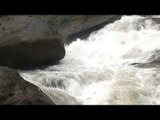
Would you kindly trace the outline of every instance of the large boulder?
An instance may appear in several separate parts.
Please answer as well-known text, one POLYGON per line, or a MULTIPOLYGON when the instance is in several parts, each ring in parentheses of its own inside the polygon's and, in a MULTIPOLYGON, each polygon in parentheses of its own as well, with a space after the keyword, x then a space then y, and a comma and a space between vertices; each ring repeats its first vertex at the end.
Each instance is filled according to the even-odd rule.
POLYGON ((54 15, 53 17, 52 15, 51 23, 53 24, 54 28, 58 30, 61 35, 63 36, 64 40, 65 43, 68 44, 73 41, 77 38, 85 39, 86 38, 90 35, 93 31, 98 30, 105 26, 105 25, 113 22, 121 18, 121 15, 58 15, 54 15))
POLYGON ((22 15, 18 16, 14 15, 12 16, 1 16, 0 19, 0 65, 3 66, 8 66, 12 68, 28 69, 43 65, 52 64, 63 58, 65 56, 65 52, 63 40, 58 32, 54 29, 52 25, 50 24, 49 19, 50 16, 32 16, 22 15))
POLYGON ((42 92, 39 88, 32 84, 26 81, 20 76, 18 72, 12 69, 5 67, 0 67, 0 105, 54 105, 54 104, 48 96, 42 92))

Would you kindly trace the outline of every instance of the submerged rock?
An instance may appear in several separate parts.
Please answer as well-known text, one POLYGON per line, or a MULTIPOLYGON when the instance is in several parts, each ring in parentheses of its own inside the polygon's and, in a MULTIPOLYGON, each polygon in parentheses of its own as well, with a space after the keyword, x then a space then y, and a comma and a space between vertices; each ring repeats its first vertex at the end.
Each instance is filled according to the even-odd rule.
POLYGON ((18 72, 12 69, 5 67, 0 67, 0 105, 54 105, 54 104, 50 98, 42 92, 39 88, 32 84, 26 81, 20 76, 18 72))
POLYGON ((14 15, 16 16, 6 16, 0 17, 0 65, 3 66, 8 66, 12 68, 25 69, 35 68, 35 67, 54 63, 61 59, 65 56, 65 52, 63 40, 59 33, 54 29, 53 28, 47 19, 48 16, 40 16, 42 17, 36 16, 31 16, 23 15, 19 16, 14 15))
POLYGON ((151 53, 147 55, 144 59, 145 62, 141 62, 137 63, 139 62, 135 63, 131 63, 130 65, 132 65, 136 67, 143 68, 151 68, 155 67, 156 68, 160 68, 160 51, 158 48, 157 50, 151 51, 151 53))

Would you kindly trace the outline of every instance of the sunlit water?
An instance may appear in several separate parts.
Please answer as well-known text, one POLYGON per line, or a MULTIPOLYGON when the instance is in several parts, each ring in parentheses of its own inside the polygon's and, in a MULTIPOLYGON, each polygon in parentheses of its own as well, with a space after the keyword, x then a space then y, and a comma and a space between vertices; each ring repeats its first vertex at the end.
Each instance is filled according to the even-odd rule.
MULTIPOLYGON (((20 71, 20 75, 28 81, 40 87, 57 105, 68 104, 98 104, 96 105, 105 104, 160 104, 160 68, 153 67, 149 68, 139 68, 129 64, 137 62, 143 63, 147 62, 154 51, 160 49, 160 26, 150 18, 138 16, 122 16, 122 18, 106 26, 100 30, 92 33, 86 40, 82 40, 78 39, 67 46, 65 46, 66 54, 65 58, 61 60, 59 65, 54 65, 42 70, 38 69, 33 71, 20 71)), ((159 18, 160 16, 153 16, 159 18)))

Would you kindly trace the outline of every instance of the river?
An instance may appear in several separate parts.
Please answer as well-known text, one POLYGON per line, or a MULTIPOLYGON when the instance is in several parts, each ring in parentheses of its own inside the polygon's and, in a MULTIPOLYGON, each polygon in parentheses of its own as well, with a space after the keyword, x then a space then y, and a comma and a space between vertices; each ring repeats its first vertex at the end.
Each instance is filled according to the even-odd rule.
MULTIPOLYGON (((130 64, 135 63, 143 63, 147 62, 154 52, 153 51, 160 49, 160 27, 158 23, 157 23, 149 17, 144 17, 135 15, 129 16, 124 15, 121 19, 109 24, 105 26, 101 29, 90 34, 88 38, 84 40, 79 39, 79 38, 68 45, 65 45, 66 53, 65 58, 61 60, 59 64, 50 66, 44 69, 38 69, 30 71, 19 71, 22 77, 26 80, 34 84, 44 91, 57 105, 116 105, 127 104, 131 105, 138 104, 160 104, 160 67, 141 68, 130 64)), ((153 16, 159 18, 160 16, 153 16)))

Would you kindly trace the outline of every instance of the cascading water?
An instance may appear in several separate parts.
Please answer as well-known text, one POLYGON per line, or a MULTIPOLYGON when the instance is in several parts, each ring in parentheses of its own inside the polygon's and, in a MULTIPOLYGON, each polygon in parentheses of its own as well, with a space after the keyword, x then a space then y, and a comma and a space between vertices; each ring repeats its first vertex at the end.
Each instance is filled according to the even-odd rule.
POLYGON ((42 70, 38 69, 33 71, 19 71, 23 78, 32 83, 40 87, 57 105, 68 104, 125 104, 160 104, 160 68, 156 67, 146 68, 141 68, 130 65, 133 63, 144 63, 150 60, 149 58, 153 55, 154 51, 160 49, 160 26, 154 21, 149 17, 135 16, 122 16, 122 18, 106 26, 100 30, 92 33, 86 40, 82 40, 78 39, 70 44, 65 46, 66 50, 66 55, 64 59, 60 61, 60 65, 54 65, 42 70))

